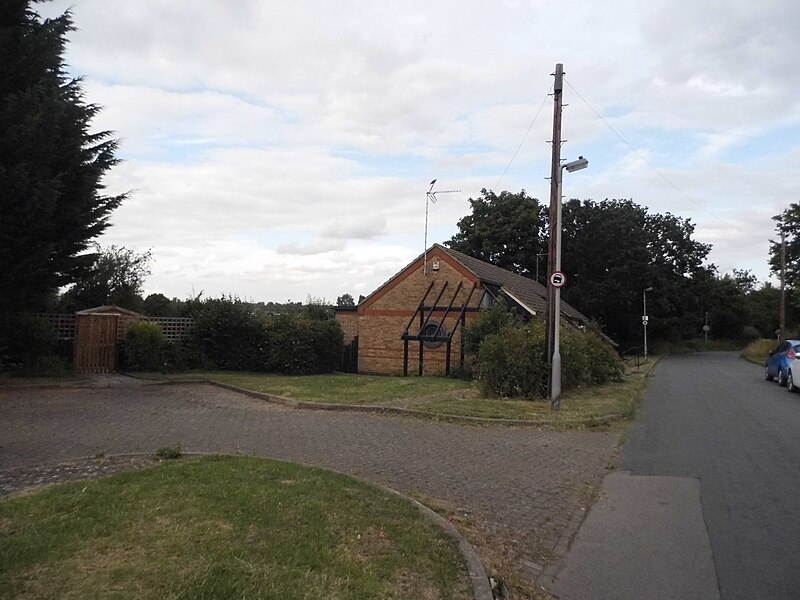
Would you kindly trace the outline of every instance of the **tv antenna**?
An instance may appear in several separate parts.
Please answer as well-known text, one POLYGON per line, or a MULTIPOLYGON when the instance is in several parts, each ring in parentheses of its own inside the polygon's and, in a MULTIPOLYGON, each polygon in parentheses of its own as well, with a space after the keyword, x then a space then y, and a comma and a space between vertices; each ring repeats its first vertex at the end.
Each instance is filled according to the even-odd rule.
POLYGON ((433 179, 430 183, 430 187, 426 195, 425 216, 424 243, 424 264, 423 271, 424 275, 427 275, 427 242, 428 220, 429 204, 437 204, 437 194, 442 194, 457 193, 462 190, 451 190, 433 191, 433 188, 437 181, 437 179, 433 179))

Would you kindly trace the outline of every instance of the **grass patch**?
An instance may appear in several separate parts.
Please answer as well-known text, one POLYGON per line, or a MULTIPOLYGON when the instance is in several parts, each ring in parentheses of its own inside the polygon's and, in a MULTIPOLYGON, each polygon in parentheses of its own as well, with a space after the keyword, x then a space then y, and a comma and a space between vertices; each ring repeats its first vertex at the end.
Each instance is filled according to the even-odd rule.
POLYGON ((760 339, 749 344, 742 352, 742 356, 749 361, 763 366, 765 364, 771 350, 775 348, 776 342, 770 339, 760 339))
POLYGON ((0 502, 0 586, 4 598, 80 599, 85 598, 178 599, 279 598, 288 600, 314 598, 362 599, 373 598, 471 598, 471 589, 463 563, 452 540, 407 502, 351 478, 308 467, 246 457, 205 457, 92 481, 56 485, 35 493, 10 497, 0 502))
MULTIPOLYGON (((291 376, 257 373, 216 371, 212 372, 191 372, 167 376, 168 380, 195 379, 206 379, 228 384, 254 391, 277 395, 298 400, 359 405, 384 405, 403 406, 405 401, 427 396, 464 392, 472 388, 471 382, 458 379, 441 377, 394 377, 345 374, 335 374, 300 376, 291 376)), ((161 375, 147 374, 147 378, 164 379, 161 375)))
MULTIPOLYGON (((170 375, 169 380, 207 379, 236 386, 244 389, 277 395, 304 401, 393 407, 419 410, 443 416, 462 416, 495 419, 525 420, 537 423, 567 427, 603 424, 608 415, 622 415, 624 419, 634 416, 636 402, 646 383, 646 377, 656 363, 652 360, 637 367, 632 363, 628 364, 624 381, 568 391, 563 394, 561 411, 552 411, 548 400, 489 398, 481 397, 474 383, 462 380, 440 377, 381 377, 346 374, 307 376, 287 376, 253 373, 225 372, 199 372, 170 375)), ((165 379, 162 375, 148 374, 148 378, 165 379)))

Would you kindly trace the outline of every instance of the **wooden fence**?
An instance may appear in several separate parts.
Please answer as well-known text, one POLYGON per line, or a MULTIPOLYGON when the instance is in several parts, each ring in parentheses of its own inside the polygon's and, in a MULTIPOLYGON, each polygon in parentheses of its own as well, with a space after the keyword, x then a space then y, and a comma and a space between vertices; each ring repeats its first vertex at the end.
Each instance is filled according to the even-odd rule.
MULTIPOLYGON (((151 317, 147 316, 139 317, 120 315, 116 335, 117 340, 122 341, 131 325, 136 322, 141 321, 153 322, 161 326, 166 341, 175 341, 185 338, 194 323, 193 319, 181 317, 151 317)), ((44 319, 51 323, 59 340, 75 340, 76 314, 37 313, 32 316, 44 319)))
POLYGON ((32 316, 44 319, 52 325, 58 340, 72 341, 74 368, 81 373, 97 373, 112 372, 118 368, 119 344, 123 342, 130 327, 136 322, 143 321, 155 323, 160 326, 167 341, 173 342, 183 339, 188 333, 193 325, 193 318, 136 316, 125 314, 99 313, 75 315, 69 314, 39 313, 32 316))

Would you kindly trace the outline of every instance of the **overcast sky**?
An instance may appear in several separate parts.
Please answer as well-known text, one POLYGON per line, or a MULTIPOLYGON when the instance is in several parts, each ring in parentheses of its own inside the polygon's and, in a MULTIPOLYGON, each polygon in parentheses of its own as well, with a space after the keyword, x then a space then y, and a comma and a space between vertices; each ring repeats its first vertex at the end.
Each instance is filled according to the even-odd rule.
POLYGON ((93 128, 115 130, 124 162, 106 176, 109 193, 132 191, 99 242, 152 251, 154 260, 146 291, 174 296, 234 294, 246 299, 280 301, 368 294, 423 251, 426 192, 433 177, 439 190, 462 190, 442 197, 430 211, 428 244, 449 240, 481 189, 520 191, 547 201, 553 106, 550 92, 556 62, 565 64, 563 158, 588 157, 589 169, 565 175, 564 196, 579 199, 630 198, 654 211, 692 219, 697 240, 714 245, 709 259, 724 273, 740 267, 767 279, 768 240, 774 236, 771 217, 800 199, 800 3, 796 0, 570 0, 281 1, 265 0, 57 0, 36 8, 49 17, 71 7, 77 31, 71 34, 66 57, 71 73, 83 76, 86 100, 104 106, 93 128), (534 124, 507 172, 501 177, 534 119, 534 124))

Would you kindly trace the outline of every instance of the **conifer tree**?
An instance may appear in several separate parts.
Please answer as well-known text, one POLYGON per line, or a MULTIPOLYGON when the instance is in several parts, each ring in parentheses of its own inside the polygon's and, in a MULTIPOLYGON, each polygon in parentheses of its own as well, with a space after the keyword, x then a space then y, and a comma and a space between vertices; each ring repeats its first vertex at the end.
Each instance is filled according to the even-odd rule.
POLYGON ((63 57, 68 34, 74 30, 69 10, 57 18, 43 19, 31 8, 32 0, 4 0, 0 5, 0 180, 0 312, 41 309, 50 295, 59 288, 76 281, 94 261, 94 255, 85 252, 95 238, 108 227, 109 214, 124 200, 125 195, 109 196, 103 194, 102 176, 119 161, 115 156, 117 142, 109 131, 90 132, 90 124, 100 107, 85 101, 80 79, 68 76, 63 57))

